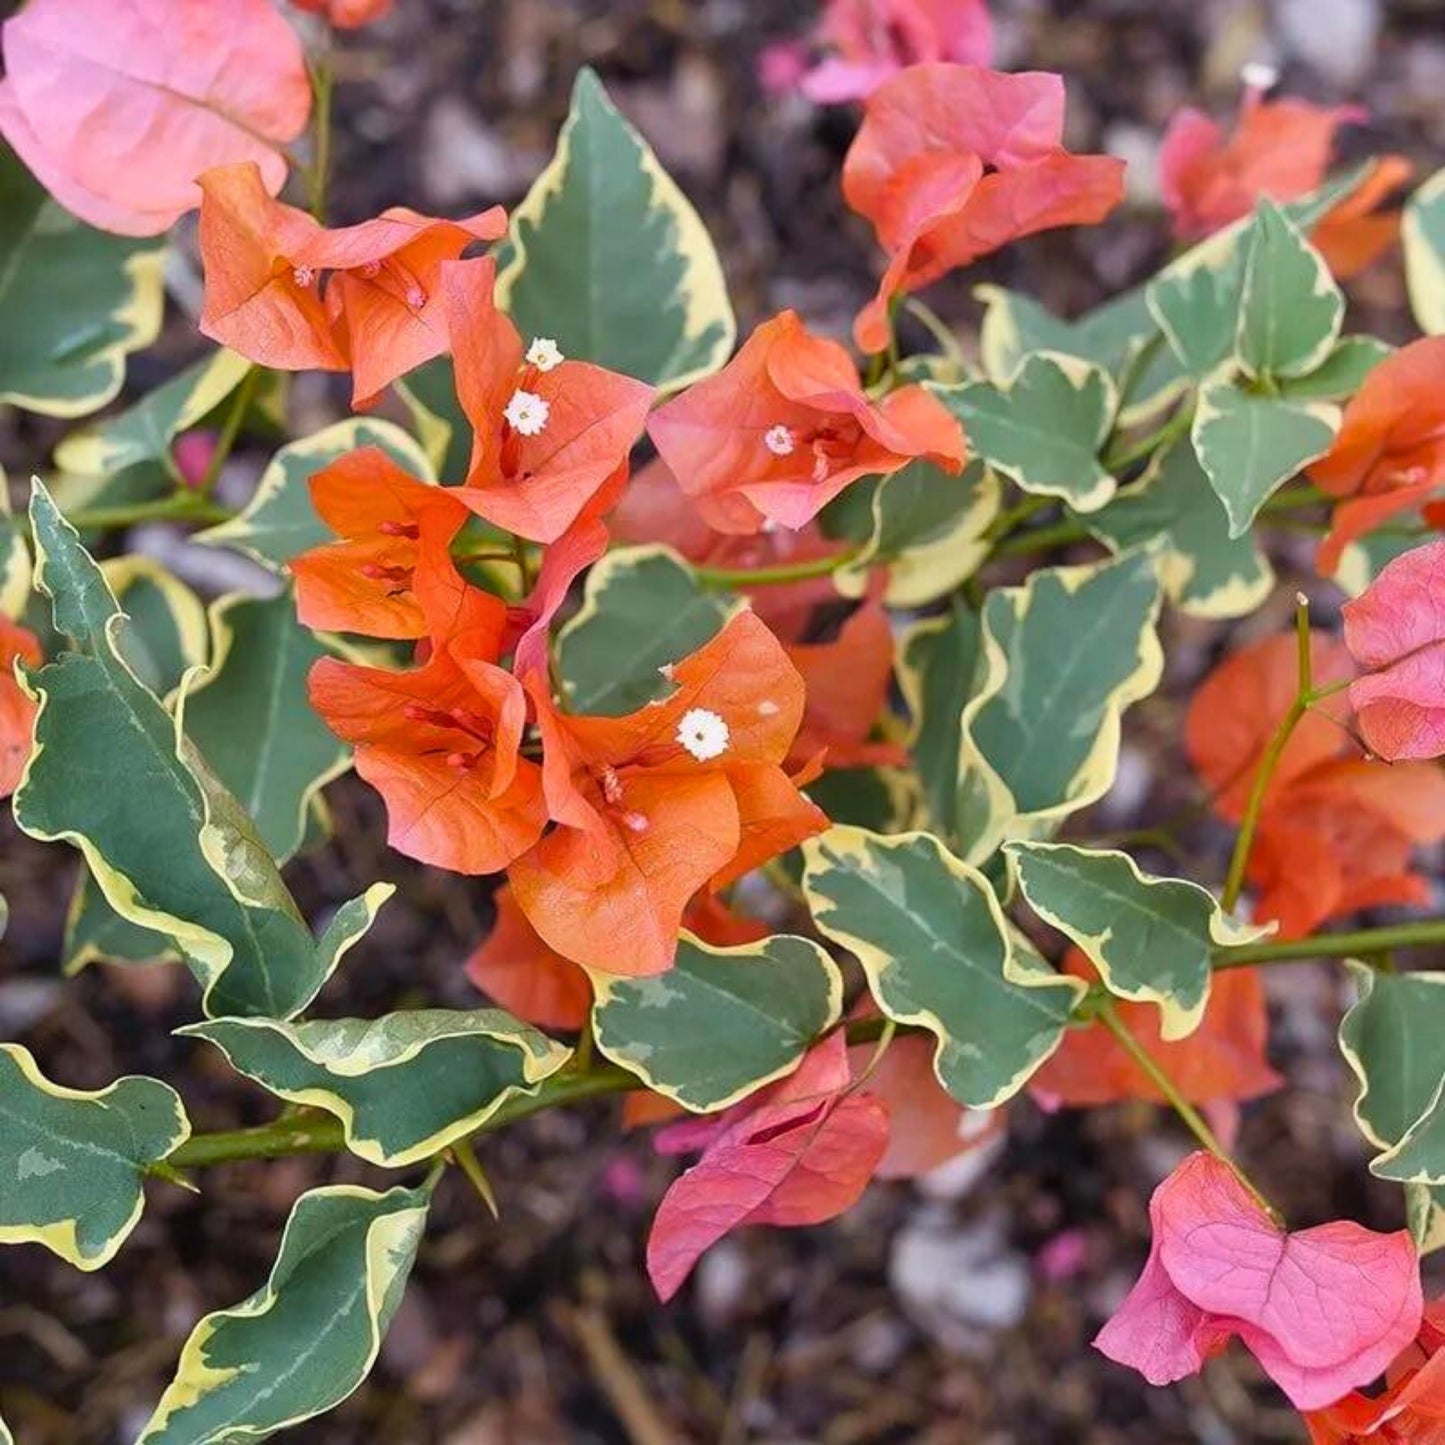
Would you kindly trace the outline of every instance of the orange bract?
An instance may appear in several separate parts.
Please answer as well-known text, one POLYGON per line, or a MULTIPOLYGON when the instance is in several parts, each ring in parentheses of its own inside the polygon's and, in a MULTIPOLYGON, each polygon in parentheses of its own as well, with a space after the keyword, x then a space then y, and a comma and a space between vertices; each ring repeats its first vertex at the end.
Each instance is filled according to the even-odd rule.
MULTIPOLYGON (((1215 975, 1204 1019, 1194 1033, 1182 1040, 1165 1043, 1160 1034, 1160 1011, 1151 1004, 1116 1001, 1115 1008, 1122 1023, 1173 1082, 1184 1098, 1200 1106, 1252 1099, 1280 1087, 1282 1080, 1267 1062, 1268 1016, 1263 985, 1254 970, 1230 970, 1215 975)), ((1106 1029, 1096 1026, 1066 1031, 1059 1048, 1033 1077, 1029 1090, 1040 1103, 1050 1106, 1095 1107, 1128 1099, 1167 1102, 1161 1091, 1106 1029)), ((1064 958, 1063 972, 1093 982, 1098 974, 1081 950, 1071 948, 1064 958)))
POLYGON ((498 239, 505 231, 505 214, 499 206, 460 221, 435 220, 404 208, 392 208, 372 220, 350 227, 327 231, 303 211, 270 198, 254 163, 208 170, 200 179, 203 195, 200 233, 206 285, 202 332, 261 364, 282 369, 353 370, 353 404, 367 406, 393 380, 448 349, 447 314, 441 286, 442 268, 475 242, 498 239))
POLYGON ((540 1028, 576 1031, 584 1026, 591 1010, 592 990, 587 975, 579 966, 547 947, 516 902, 510 887, 504 886, 493 897, 497 914, 491 931, 464 965, 469 979, 508 1012, 540 1028))
POLYGON ((486 658, 492 639, 463 634, 435 650, 424 667, 401 672, 359 666, 329 658, 316 662, 309 677, 312 704, 338 736, 354 745, 356 771, 385 798, 391 846, 411 857, 465 874, 496 873, 537 841, 545 822, 539 767, 518 754, 526 719, 526 699, 517 680, 486 658))
POLYGON ((914 458, 927 457, 952 472, 960 469, 966 451, 961 427, 938 400, 918 386, 904 386, 876 405, 864 395, 854 363, 839 343, 810 334, 793 311, 784 311, 756 329, 734 359, 719 373, 699 383, 655 413, 647 429, 660 454, 706 521, 720 531, 745 534, 759 531, 769 522, 794 530, 803 526, 849 484, 863 475, 889 475, 914 458))
MULTIPOLYGON (((1342 696, 1308 712, 1290 738, 1268 788, 1247 875, 1259 891, 1255 916, 1278 921, 1282 937, 1304 937, 1321 923, 1383 902, 1423 902, 1424 881, 1407 868, 1413 846, 1445 836, 1445 775, 1424 763, 1394 766, 1367 761, 1343 725, 1348 713, 1342 696)), ((1186 744, 1195 770, 1214 793, 1214 810, 1231 821, 1240 820, 1264 747, 1294 697, 1298 671, 1295 639, 1287 636, 1266 639, 1233 653, 1205 680, 1193 698, 1186 721, 1186 744)), ((1354 667, 1342 643, 1318 634, 1311 638, 1313 676, 1316 687, 1350 677, 1354 667)))
POLYGON ((0 614, 0 798, 8 797, 18 786, 30 753, 36 705, 22 690, 14 674, 14 664, 19 660, 32 667, 38 667, 43 659, 38 639, 27 629, 0 614))
POLYGON ((556 709, 540 676, 528 678, 544 743, 544 779, 548 811, 557 826, 509 870, 514 894, 540 935, 562 955, 604 971, 636 975, 662 972, 671 965, 683 912, 694 894, 783 850, 826 826, 822 814, 799 795, 781 768, 803 713, 803 684, 778 643, 757 618, 745 612, 732 620, 712 641, 670 669, 675 691, 665 699, 618 718, 565 715, 556 709))
POLYGON ((290 0, 300 9, 325 16, 330 24, 343 29, 359 28, 385 16, 391 11, 395 0, 290 0))
POLYGON ((1426 1307, 1423 1323, 1414 1343, 1405 1349, 1387 1371, 1387 1387, 1381 1394, 1369 1396, 1356 1392, 1326 1409, 1308 1413, 1304 1419, 1315 1445, 1445 1445, 1445 1303, 1438 1302, 1426 1307))
POLYGON ((446 552, 468 513, 451 492, 411 476, 378 447, 364 447, 338 458, 311 477, 311 492, 314 510, 342 540, 313 549, 289 563, 296 582, 298 616, 308 627, 404 640, 455 630, 453 613, 464 587, 446 552))
POLYGON ((872 223, 880 244, 891 258, 875 297, 856 319, 855 340, 864 351, 882 351, 888 339, 887 307, 895 295, 914 291, 1018 238, 1064 225, 1097 223, 1122 200, 1124 162, 1107 156, 1075 156, 1063 149, 1064 91, 1061 77, 1042 73, 1006 74, 968 65, 935 63, 911 67, 874 90, 867 103, 865 118, 845 161, 843 183, 848 204, 872 223))
POLYGON ((444 267, 443 278, 459 400, 475 434, 467 480, 457 495, 478 515, 500 527, 538 542, 553 542, 581 517, 598 513, 600 497, 613 501, 625 478, 630 450, 642 432, 654 391, 649 385, 586 362, 565 359, 547 339, 536 339, 524 350, 521 336, 494 302, 495 264, 489 259, 444 267))
POLYGON ((1419 508, 1445 481, 1445 337, 1428 337, 1408 345, 1376 366, 1345 408, 1341 428, 1328 454, 1308 467, 1309 478, 1326 493, 1345 500, 1335 510, 1331 532, 1320 547, 1317 563, 1322 574, 1333 574, 1346 546, 1393 516, 1419 508))

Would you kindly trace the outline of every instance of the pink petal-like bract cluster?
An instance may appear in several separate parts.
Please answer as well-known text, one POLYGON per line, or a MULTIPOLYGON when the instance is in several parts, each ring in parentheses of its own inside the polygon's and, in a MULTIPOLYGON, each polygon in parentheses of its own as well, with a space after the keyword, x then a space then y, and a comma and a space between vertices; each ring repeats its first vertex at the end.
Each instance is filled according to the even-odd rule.
POLYGON ((647 1245, 647 1269, 659 1297, 666 1302, 677 1292, 703 1252, 733 1229, 745 1224, 808 1225, 832 1219, 855 1203, 883 1158, 888 1142, 888 1109, 879 1099, 846 1092, 851 1079, 844 1037, 836 1032, 810 1052, 793 1076, 716 1119, 686 1120, 659 1135, 658 1149, 678 1153, 702 1147, 702 1158, 671 1185, 658 1208, 647 1245))
POLYGON ((160 234, 202 200, 195 178, 212 167, 254 161, 270 194, 279 191, 288 173, 284 147, 304 130, 310 112, 311 90, 300 40, 269 0, 34 0, 0 28, 6 74, 0 84, 0 132, 54 198, 86 222, 105 230, 135 236, 160 234))
POLYGON ((1151 1384, 1164 1385, 1195 1373, 1237 1335, 1298 1409, 1313 1410, 1328 1406, 1378 1376, 1415 1337, 1424 1312, 1417 1253, 1407 1230, 1385 1235, 1344 1220, 1290 1234, 1278 1228, 1226 1164, 1204 1152, 1192 1155, 1159 1186, 1151 1200, 1152 1248, 1143 1272, 1121 1307, 1096 1338, 1095 1346, 1111 1359, 1138 1370, 1151 1384))
POLYGON ((1346 645, 1366 673, 1351 684, 1349 695, 1363 738, 1374 753, 1390 761, 1433 758, 1445 754, 1445 539, 1408 551, 1387 564, 1364 593, 1343 607, 1346 645))

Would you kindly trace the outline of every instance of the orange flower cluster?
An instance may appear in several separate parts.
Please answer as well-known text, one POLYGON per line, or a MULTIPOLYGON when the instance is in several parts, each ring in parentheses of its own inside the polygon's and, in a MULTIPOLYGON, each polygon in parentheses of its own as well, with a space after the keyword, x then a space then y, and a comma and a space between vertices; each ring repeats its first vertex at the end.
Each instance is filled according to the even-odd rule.
POLYGON ((371 448, 342 457, 313 478, 313 502, 338 539, 294 561, 300 618, 312 627, 418 642, 418 666, 401 671, 324 658, 312 671, 311 700, 332 729, 355 748, 356 769, 387 801, 392 846, 421 860, 468 874, 507 871, 515 904, 546 948, 575 963, 615 973, 646 974, 668 969, 684 914, 701 892, 720 887, 827 825, 785 767, 804 715, 804 681, 766 625, 751 612, 738 615, 710 642, 669 669, 671 695, 623 717, 572 716, 553 701, 546 633, 572 582, 607 546, 602 514, 617 500, 652 392, 642 383, 564 357, 544 338, 526 346, 491 298, 496 268, 485 261, 441 263, 436 278, 454 351, 458 392, 476 436, 468 475, 460 486, 430 486, 371 448), (472 515, 548 547, 531 595, 513 607, 464 579, 450 551, 460 529, 472 515))

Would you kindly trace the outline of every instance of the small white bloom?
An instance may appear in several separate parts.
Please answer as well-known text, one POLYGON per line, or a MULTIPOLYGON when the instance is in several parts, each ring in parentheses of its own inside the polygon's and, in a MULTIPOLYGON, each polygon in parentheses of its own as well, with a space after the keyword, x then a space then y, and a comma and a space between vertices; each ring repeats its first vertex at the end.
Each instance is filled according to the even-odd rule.
POLYGON ((676 734, 676 741, 699 761, 708 761, 721 755, 727 747, 730 737, 730 730, 722 717, 708 709, 694 708, 686 712, 679 722, 676 734))
POLYGON ((1270 91, 1279 81, 1279 70, 1267 61, 1253 60, 1243 65, 1240 74, 1241 81, 1247 89, 1262 93, 1270 91))
POLYGON ((551 371, 565 359, 555 340, 548 337, 538 337, 533 339, 525 355, 526 363, 545 373, 551 371))
POLYGON ((298 266, 293 269, 293 280, 298 287, 309 288, 315 280, 316 276, 315 270, 308 266, 298 266))
POLYGON ((787 426, 779 424, 768 429, 763 439, 768 450, 776 456, 783 457, 793 454, 797 443, 792 432, 787 426))
POLYGON ((546 400, 534 393, 519 389, 513 394, 504 411, 504 419, 518 434, 529 437, 540 434, 547 424, 550 408, 546 400))

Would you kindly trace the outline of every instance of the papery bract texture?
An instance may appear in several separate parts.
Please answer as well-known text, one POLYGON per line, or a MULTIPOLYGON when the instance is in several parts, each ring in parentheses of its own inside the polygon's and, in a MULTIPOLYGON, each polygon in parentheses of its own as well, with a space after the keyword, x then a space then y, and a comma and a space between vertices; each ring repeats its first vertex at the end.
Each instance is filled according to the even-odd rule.
POLYGON ((942 403, 918 386, 905 386, 875 405, 864 393, 855 365, 841 344, 809 333, 794 312, 785 311, 758 327, 724 370, 694 386, 654 414, 648 430, 662 458, 708 524, 723 532, 754 533, 771 523, 794 530, 801 527, 861 475, 888 475, 916 457, 928 457, 951 471, 959 471, 966 451, 962 430, 942 403))
MULTIPOLYGON (((1246 875, 1257 891, 1254 917, 1278 922, 1280 937, 1305 937, 1322 923, 1373 906, 1428 902, 1428 882, 1409 868, 1413 848, 1445 836, 1445 774, 1422 762, 1391 767, 1365 759, 1348 731, 1349 711, 1343 695, 1334 695, 1306 713, 1281 754, 1266 792, 1246 875)), ((1213 793, 1214 810, 1229 821, 1239 821, 1269 738, 1291 704, 1297 687, 1297 646, 1293 636, 1275 636, 1237 650, 1207 677, 1193 697, 1186 719, 1186 745, 1195 770, 1213 793)), ((1343 643, 1317 633, 1311 638, 1312 676, 1316 688, 1349 679, 1355 668, 1343 643)))
MULTIPOLYGON (((1267 1062, 1268 1012, 1262 983, 1256 971, 1241 969, 1221 972, 1212 981, 1208 1006, 1199 1027, 1185 1039, 1166 1042, 1161 1038, 1159 1009, 1152 1004, 1116 1001, 1115 1008, 1121 1022, 1169 1078, 1182 1097, 1196 1105, 1221 1105, 1254 1098, 1280 1087, 1283 1081, 1267 1062)), ((1168 1102, 1157 1085, 1104 1027, 1097 1027, 1066 1030, 1059 1047, 1033 1077, 1028 1088, 1037 1101, 1049 1107, 1094 1107, 1129 1099, 1168 1102)), ((1070 949, 1064 960, 1064 972, 1093 982, 1098 975, 1081 950, 1070 949)))
POLYGON ((1191 240, 1205 236, 1248 214, 1261 196, 1281 203, 1297 199, 1321 187, 1341 125, 1365 118, 1359 108, 1324 108, 1296 98, 1266 101, 1253 89, 1247 93, 1232 136, 1207 114, 1188 106, 1177 113, 1166 131, 1160 153, 1160 190, 1179 239, 1191 240))
POLYGON ((157 235, 201 201, 196 178, 217 165, 254 162, 265 193, 279 191, 288 171, 283 148, 304 129, 310 112, 311 91, 300 41, 269 0, 34 0, 0 27, 6 75, 0 83, 0 132, 56 199, 90 225, 127 235, 157 235))
POLYGON ((1445 1445, 1445 1305, 1438 1301, 1428 1306, 1418 1336, 1389 1367, 1385 1391, 1370 1396, 1357 1392, 1323 1410, 1308 1413, 1304 1420, 1311 1433, 1311 1445, 1416 1445, 1445 1445))
POLYGON ((890 261, 876 295, 855 322, 855 340, 864 351, 879 352, 887 344, 889 302, 894 296, 921 288, 1013 240, 1060 226, 1102 221, 1122 199, 1124 162, 1108 156, 1075 156, 1063 149, 1064 91, 1061 77, 1042 73, 1005 74, 973 66, 939 63, 911 67, 877 89, 869 98, 865 118, 845 161, 843 184, 848 205, 870 221, 890 261))
POLYGON ((803 714, 803 684, 775 638, 754 615, 742 612, 711 641, 670 669, 673 694, 622 717, 564 715, 552 702, 544 675, 528 677, 543 741, 547 808, 556 826, 509 870, 513 892, 539 934, 562 955, 606 972, 644 976, 670 968, 685 907, 698 889, 723 883, 826 826, 822 812, 803 798, 782 768, 803 714))
POLYGON ((1346 645, 1366 674, 1351 684, 1350 699, 1366 742, 1377 755, 1390 761, 1433 758, 1445 753, 1445 543, 1444 539, 1407 552, 1389 562, 1362 595, 1343 607, 1346 645))
POLYGON ((1308 467, 1309 478, 1324 491, 1343 500, 1335 510, 1330 534, 1321 545, 1317 561, 1321 573, 1334 574, 1346 546, 1398 514, 1419 509, 1445 481, 1445 337, 1426 337, 1403 348, 1376 365, 1345 407, 1340 430, 1328 454, 1308 467))
POLYGON ((1149 1259, 1132 1292, 1094 1342, 1102 1352, 1159 1386, 1195 1373, 1236 1334, 1298 1409, 1326 1407, 1377 1376, 1416 1337, 1423 1311, 1417 1252, 1407 1230, 1381 1235, 1352 1222, 1336 1222, 1290 1234, 1277 1227, 1225 1163, 1210 1154, 1192 1155, 1155 1190, 1150 1209, 1153 1238, 1149 1259))
POLYGON ((457 493, 478 516, 533 541, 553 542, 582 517, 594 515, 616 498, 626 477, 630 450, 641 434, 654 393, 652 386, 592 364, 567 358, 546 338, 523 339, 494 302, 495 264, 489 259, 444 267, 443 280, 455 364, 458 399, 473 429, 473 447, 466 484, 457 493))
POLYGON ((829 0, 812 37, 831 52, 821 62, 798 77, 798 88, 816 103, 827 104, 863 99, 902 69, 925 62, 946 61, 986 65, 993 59, 993 27, 986 0, 829 0))
POLYGON ((31 748, 36 705, 22 690, 14 674, 16 660, 30 667, 38 667, 43 659, 38 639, 29 630, 5 617, 0 615, 0 798, 7 797, 14 792, 21 779, 31 748))
POLYGON ((592 989, 586 973, 576 964, 549 948, 536 932, 516 902, 509 886, 503 886, 492 898, 497 912, 491 931, 466 962, 467 977, 508 1012, 542 1029, 575 1030, 584 1027, 592 1005, 592 989))
MULTIPOLYGON (((888 1110, 879 1100, 846 1092, 851 1078, 843 1036, 836 1032, 807 1055, 795 1073, 717 1120, 689 1121, 670 1130, 675 1148, 703 1147, 702 1158, 675 1181, 660 1203, 648 1241, 647 1268, 659 1297, 666 1302, 676 1293, 703 1252, 733 1229, 746 1224, 810 1225, 836 1217, 856 1202, 884 1154, 888 1136, 888 1110)), ((660 1135, 659 1148, 670 1147, 660 1135)))
POLYGON ((450 491, 411 476, 379 448, 366 447, 344 455, 311 477, 312 504, 318 515, 342 540, 316 548, 293 559, 290 567, 296 582, 298 617, 310 628, 397 639, 418 638, 450 629, 439 590, 459 592, 463 585, 451 565, 446 549, 469 513, 450 491))
POLYGON ((545 822, 540 768, 519 754, 527 705, 520 683, 485 657, 486 638, 479 647, 465 634, 436 649, 424 666, 407 672, 372 668, 328 658, 315 663, 309 679, 312 704, 336 734, 354 746, 356 772, 382 795, 387 805, 390 845, 409 856, 462 874, 497 873, 537 841, 545 822))

